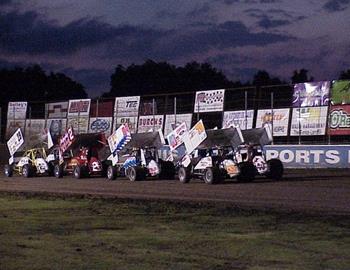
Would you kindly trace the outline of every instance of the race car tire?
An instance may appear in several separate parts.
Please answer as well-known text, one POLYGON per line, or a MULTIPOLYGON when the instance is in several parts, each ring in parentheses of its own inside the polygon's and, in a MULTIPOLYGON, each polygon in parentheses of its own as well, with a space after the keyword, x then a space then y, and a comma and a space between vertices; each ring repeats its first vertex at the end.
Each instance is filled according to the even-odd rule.
POLYGON ((54 167, 54 176, 57 178, 62 178, 63 176, 63 169, 62 165, 56 164, 54 167))
POLYGON ((4 169, 4 173, 6 177, 12 177, 13 175, 13 167, 10 165, 5 165, 4 169))
POLYGON ((29 178, 33 176, 34 172, 33 167, 29 164, 25 164, 22 169, 22 174, 25 178, 29 178))
POLYGON ((178 178, 180 182, 186 184, 184 183, 189 183, 191 178, 191 173, 189 168, 181 167, 180 167, 178 171, 178 178))
POLYGON ((159 163, 160 167, 160 172, 158 178, 161 179, 168 179, 166 180, 174 179, 175 173, 175 167, 173 163, 169 161, 162 161, 159 163))
POLYGON ((268 169, 268 171, 266 175, 267 178, 275 180, 279 180, 282 178, 284 170, 284 167, 282 163, 279 159, 272 159, 267 161, 268 169))
POLYGON ((127 176, 130 181, 137 181, 144 180, 146 176, 145 168, 134 166, 127 168, 127 176))
POLYGON ((73 173, 75 178, 78 179, 85 177, 89 176, 88 175, 88 171, 86 167, 87 166, 81 166, 77 165, 74 169, 73 173))
POLYGON ((238 164, 238 165, 240 172, 237 176, 238 183, 239 182, 253 182, 256 174, 256 169, 253 163, 249 162, 242 162, 238 164))
POLYGON ((109 165, 107 169, 107 173, 106 175, 108 180, 115 180, 117 177, 117 168, 111 165, 109 165))
POLYGON ((218 183, 222 181, 223 176, 219 168, 214 167, 212 168, 208 168, 205 170, 203 178, 205 183, 208 184, 214 184, 218 183))

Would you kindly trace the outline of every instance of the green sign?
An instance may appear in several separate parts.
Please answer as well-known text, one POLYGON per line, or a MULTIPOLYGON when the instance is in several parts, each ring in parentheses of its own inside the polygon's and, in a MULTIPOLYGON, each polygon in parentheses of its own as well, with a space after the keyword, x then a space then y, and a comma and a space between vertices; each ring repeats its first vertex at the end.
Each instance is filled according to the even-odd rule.
POLYGON ((341 80, 339 81, 333 81, 332 88, 331 97, 332 103, 333 105, 344 104, 350 104, 350 80, 341 80))

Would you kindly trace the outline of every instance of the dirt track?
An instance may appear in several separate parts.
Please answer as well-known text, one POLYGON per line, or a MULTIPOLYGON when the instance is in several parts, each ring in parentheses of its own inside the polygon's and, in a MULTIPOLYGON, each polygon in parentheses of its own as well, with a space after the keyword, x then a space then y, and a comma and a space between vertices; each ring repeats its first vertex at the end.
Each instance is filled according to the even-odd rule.
POLYGON ((225 184, 209 186, 198 180, 194 180, 187 184, 182 184, 175 180, 148 180, 141 182, 131 182, 122 178, 115 181, 108 181, 102 178, 86 179, 77 180, 68 176, 62 179, 58 179, 50 177, 40 177, 27 179, 17 176, 12 178, 0 177, 0 192, 20 192, 76 195, 80 194, 107 197, 141 199, 161 199, 181 201, 212 202, 223 202, 232 206, 277 209, 324 213, 331 214, 343 214, 350 215, 350 171, 343 171, 308 170, 310 171, 291 171, 286 174, 283 181, 277 182, 269 181, 262 178, 248 184, 237 183, 229 180, 225 184))

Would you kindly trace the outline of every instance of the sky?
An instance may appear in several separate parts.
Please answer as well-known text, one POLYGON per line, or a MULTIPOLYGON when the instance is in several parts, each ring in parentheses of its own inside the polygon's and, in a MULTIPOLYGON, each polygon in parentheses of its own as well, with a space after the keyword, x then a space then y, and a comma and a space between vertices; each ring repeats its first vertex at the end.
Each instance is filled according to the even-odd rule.
POLYGON ((57 0, 53 1, 41 0, 0 0, 0 68, 10 68, 17 66, 41 65, 47 72, 61 72, 84 85, 90 97, 94 97, 110 90, 110 77, 118 65, 142 64, 148 59, 158 62, 165 61, 180 67, 191 61, 207 62, 223 72, 229 80, 247 82, 259 70, 266 70, 273 76, 289 81, 294 70, 304 68, 309 70, 309 74, 319 81, 337 79, 341 71, 350 69, 350 0, 178 0, 57 0))

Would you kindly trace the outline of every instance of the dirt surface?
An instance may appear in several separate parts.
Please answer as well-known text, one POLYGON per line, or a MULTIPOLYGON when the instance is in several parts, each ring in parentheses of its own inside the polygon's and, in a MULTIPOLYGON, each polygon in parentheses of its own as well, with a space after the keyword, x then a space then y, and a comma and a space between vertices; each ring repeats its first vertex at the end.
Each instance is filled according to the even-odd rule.
POLYGON ((300 170, 298 171, 288 171, 285 175, 284 180, 276 182, 261 178, 252 183, 237 183, 231 179, 223 184, 215 185, 208 185, 199 180, 193 180, 188 184, 183 184, 175 180, 160 180, 150 179, 140 182, 131 182, 123 178, 113 181, 109 181, 103 178, 75 179, 69 176, 59 179, 52 177, 39 177, 26 179, 20 176, 15 176, 11 178, 7 178, 1 174, 0 179, 0 192, 29 193, 44 193, 63 196, 83 195, 103 197, 139 199, 158 199, 174 201, 186 201, 223 203, 239 207, 251 207, 261 209, 270 209, 292 211, 300 211, 318 213, 350 215, 350 170, 300 170))

